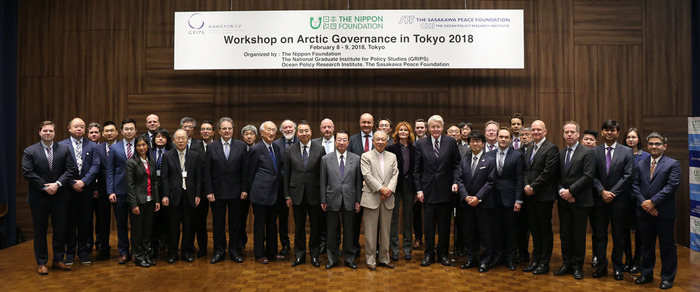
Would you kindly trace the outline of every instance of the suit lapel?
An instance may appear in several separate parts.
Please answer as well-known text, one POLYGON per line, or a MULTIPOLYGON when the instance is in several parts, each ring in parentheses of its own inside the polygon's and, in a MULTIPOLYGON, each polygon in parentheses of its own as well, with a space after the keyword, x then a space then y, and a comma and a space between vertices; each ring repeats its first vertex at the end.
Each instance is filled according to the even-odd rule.
MULTIPOLYGON (((663 155, 658 161, 655 169, 653 174, 649 179, 650 184, 656 177, 662 167, 664 167, 664 165, 666 161, 666 159, 662 159, 665 157, 663 155)), ((653 158, 650 157, 649 163, 647 165, 650 170, 650 164, 653 158)), ((648 170, 647 175, 650 175, 650 171, 649 172, 648 170)))

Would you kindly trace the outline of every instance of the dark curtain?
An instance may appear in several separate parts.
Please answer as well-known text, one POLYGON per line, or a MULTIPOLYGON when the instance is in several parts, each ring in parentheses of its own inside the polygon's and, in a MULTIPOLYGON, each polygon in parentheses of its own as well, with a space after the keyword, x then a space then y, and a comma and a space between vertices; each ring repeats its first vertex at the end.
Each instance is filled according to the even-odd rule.
POLYGON ((18 0, 2 0, 0 6, 0 123, 0 136, 3 140, 0 144, 0 203, 7 203, 9 210, 4 219, 3 229, 0 233, 4 233, 4 242, 0 242, 0 248, 2 248, 16 244, 16 168, 18 161, 16 157, 16 147, 17 141, 16 128, 17 118, 16 114, 17 104, 17 28, 18 0))

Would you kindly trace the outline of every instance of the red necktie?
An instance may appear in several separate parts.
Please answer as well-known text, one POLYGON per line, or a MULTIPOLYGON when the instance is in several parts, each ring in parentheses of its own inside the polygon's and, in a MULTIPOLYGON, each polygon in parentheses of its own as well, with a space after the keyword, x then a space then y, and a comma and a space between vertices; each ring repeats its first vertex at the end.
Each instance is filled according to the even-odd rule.
POLYGON ((369 135, 367 134, 363 137, 365 137, 364 150, 364 152, 368 152, 370 150, 369 141, 369 135))

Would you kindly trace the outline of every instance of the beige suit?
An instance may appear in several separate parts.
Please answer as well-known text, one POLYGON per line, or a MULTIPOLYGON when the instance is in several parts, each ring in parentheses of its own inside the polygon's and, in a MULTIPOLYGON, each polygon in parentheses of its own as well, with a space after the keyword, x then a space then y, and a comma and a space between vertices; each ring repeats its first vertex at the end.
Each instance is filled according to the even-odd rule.
POLYGON ((394 193, 396 189, 399 171, 397 165, 396 155, 386 150, 383 153, 384 166, 382 172, 382 166, 378 151, 374 149, 361 155, 361 169, 365 182, 365 184, 362 190, 361 205, 364 209, 363 220, 365 235, 365 242, 366 260, 368 265, 376 265, 376 261, 375 256, 377 248, 377 229, 379 229, 380 244, 379 263, 389 263, 390 233, 390 229, 392 210, 394 207, 394 193), (383 201, 381 199, 381 194, 379 190, 382 186, 391 190, 392 195, 383 201))

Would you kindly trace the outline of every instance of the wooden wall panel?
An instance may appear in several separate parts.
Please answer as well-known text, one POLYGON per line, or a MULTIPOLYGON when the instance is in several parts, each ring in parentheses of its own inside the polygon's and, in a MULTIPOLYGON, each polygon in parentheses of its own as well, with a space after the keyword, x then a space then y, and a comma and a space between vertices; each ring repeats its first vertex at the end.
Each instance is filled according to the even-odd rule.
POLYGON ((562 0, 558 1, 538 1, 536 13, 536 36, 528 40, 537 43, 537 59, 532 62, 537 65, 538 80, 537 87, 538 92, 544 93, 561 92, 572 92, 573 80, 573 45, 573 35, 572 31, 573 21, 572 9, 573 5, 573 0, 562 0))
POLYGON ((574 19, 573 23, 574 37, 574 43, 577 45, 587 44, 588 45, 638 45, 642 43, 642 2, 578 2, 574 4, 574 19))

